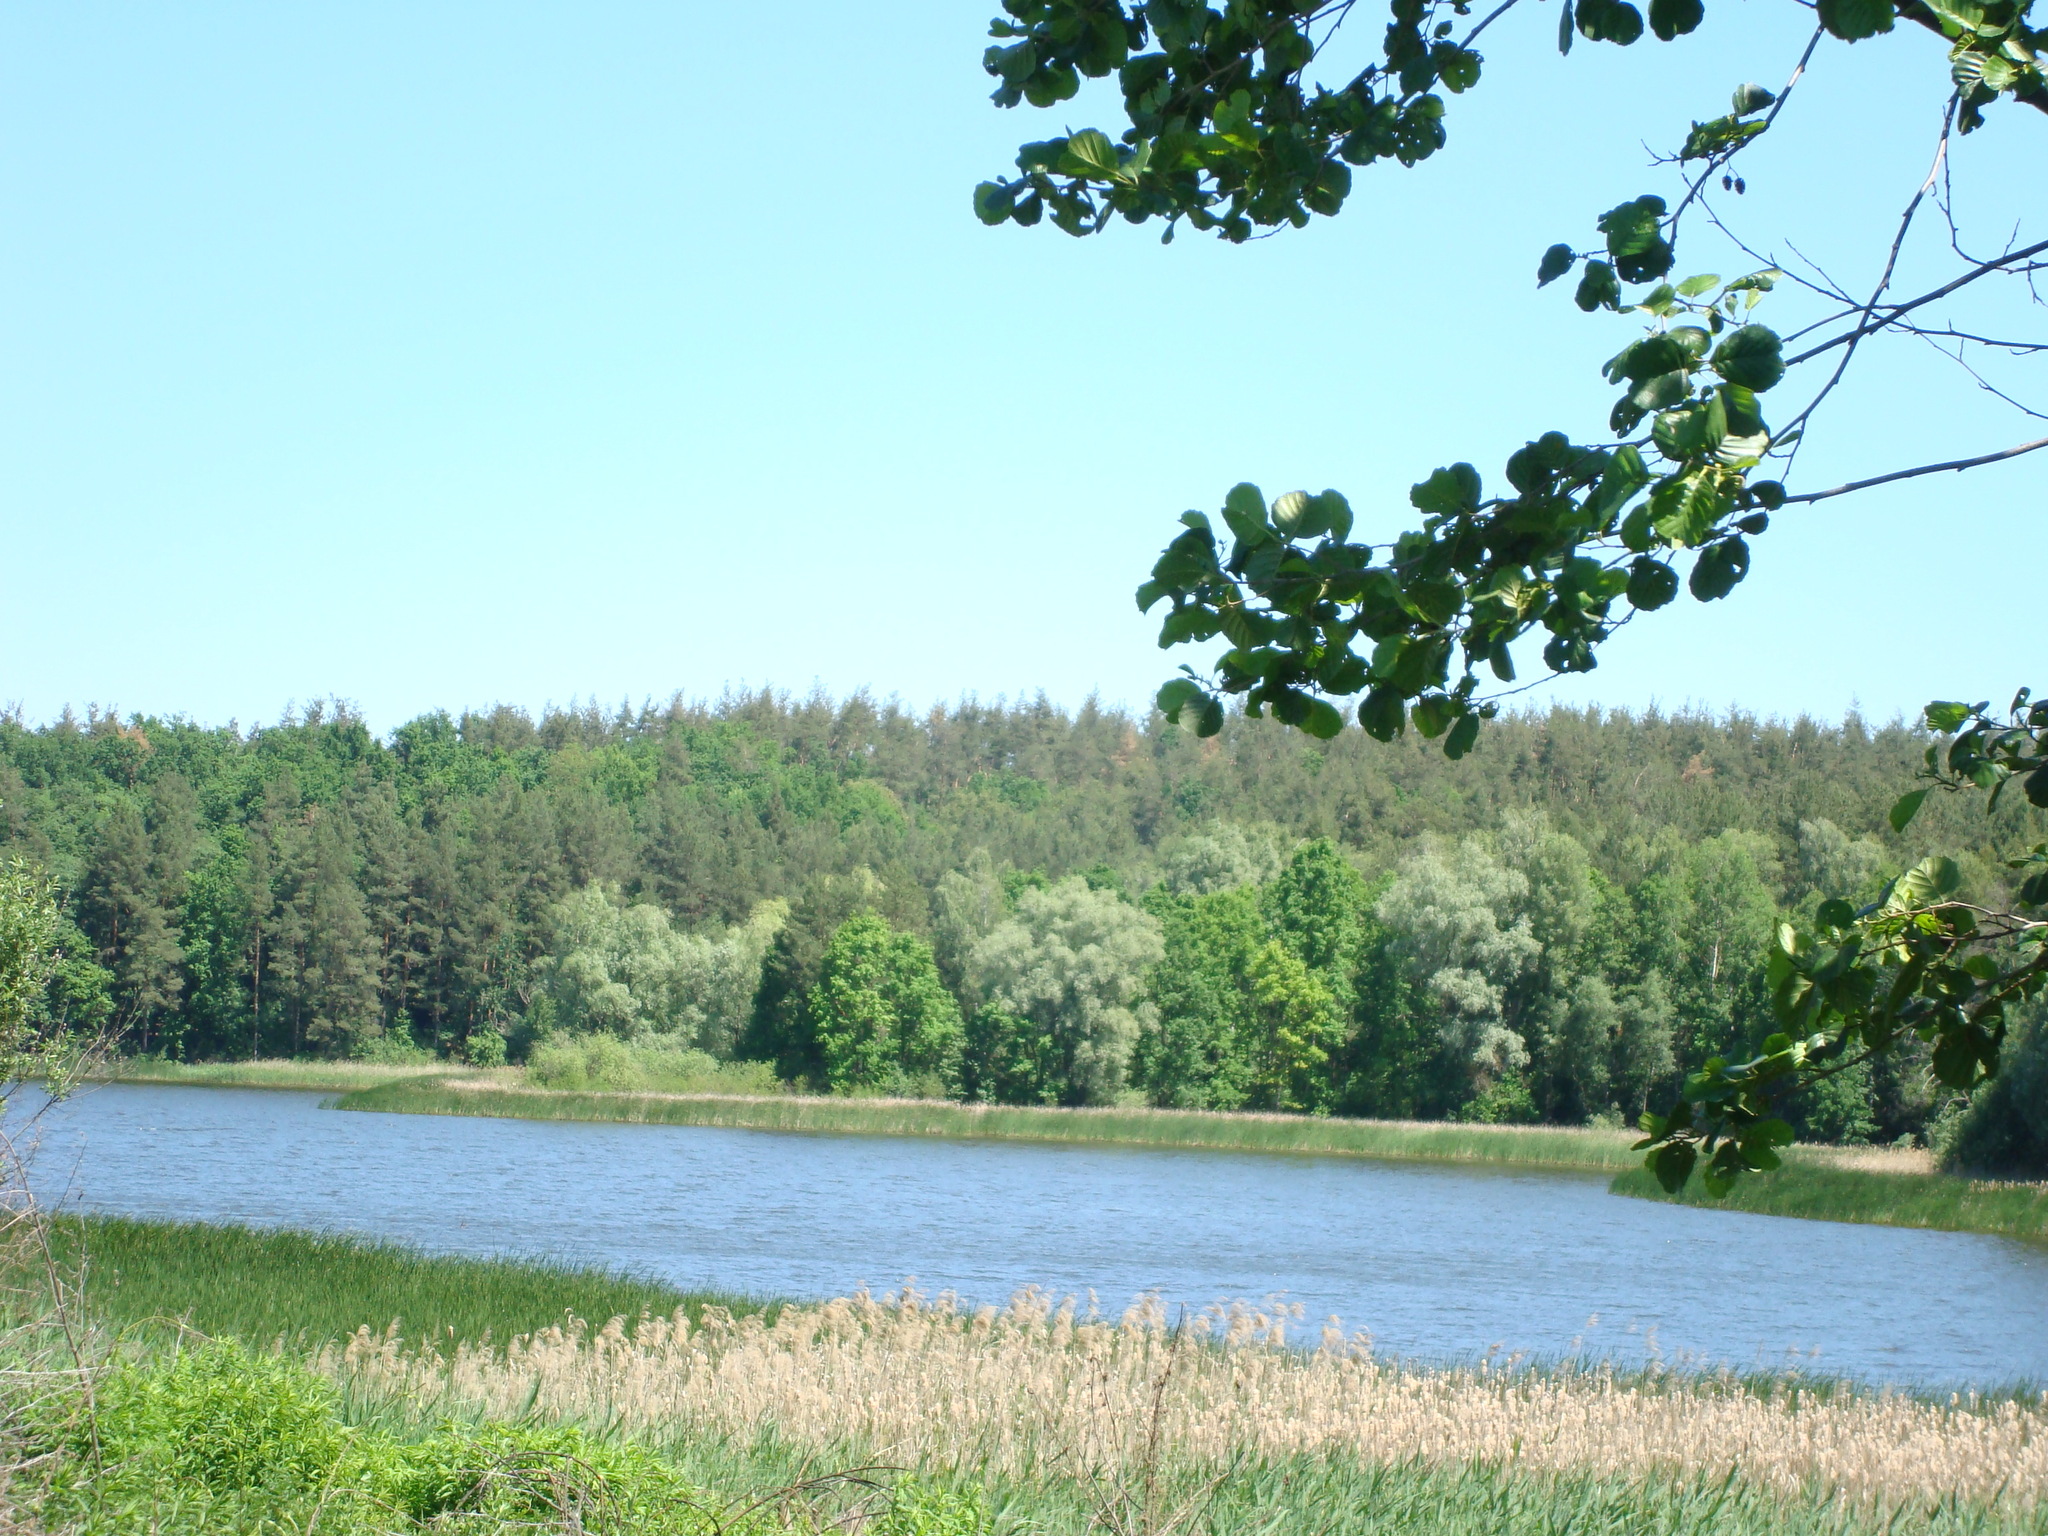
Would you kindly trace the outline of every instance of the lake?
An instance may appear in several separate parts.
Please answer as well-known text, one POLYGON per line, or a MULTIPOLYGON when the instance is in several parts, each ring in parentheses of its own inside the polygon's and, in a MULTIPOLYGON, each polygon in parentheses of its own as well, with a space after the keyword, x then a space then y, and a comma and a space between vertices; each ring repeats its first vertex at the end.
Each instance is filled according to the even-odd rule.
POLYGON ((1353 1159, 332 1112, 315 1093, 113 1084, 88 1090, 45 1115, 32 1176, 41 1197, 99 1213, 359 1232, 442 1252, 531 1255, 627 1269, 691 1287, 810 1299, 902 1284, 998 1303, 1026 1284, 1097 1299, 1112 1314, 1145 1292, 1191 1307, 1278 1296, 1303 1308, 1310 1338, 1328 1315, 1372 1334, 1380 1353, 1434 1361, 1474 1359, 1490 1351, 1806 1371, 1928 1386, 2048 1381, 2048 1249, 2001 1238, 1763 1217, 1613 1198, 1601 1176, 1468 1169, 1353 1159))

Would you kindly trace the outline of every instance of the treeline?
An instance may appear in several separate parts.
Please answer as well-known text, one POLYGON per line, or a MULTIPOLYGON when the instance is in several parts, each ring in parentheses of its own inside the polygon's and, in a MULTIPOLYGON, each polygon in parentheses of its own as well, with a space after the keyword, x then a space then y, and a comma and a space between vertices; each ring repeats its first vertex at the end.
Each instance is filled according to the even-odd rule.
MULTIPOLYGON (((759 1062, 810 1086, 1066 1103, 1117 1101, 1398 1115, 1571 1120, 1636 1110, 1687 1065, 1765 1029, 1761 955, 1777 920, 1830 894, 1865 895, 1925 850, 1958 852, 1978 890, 1996 893, 2000 850, 2042 836, 2039 813, 1938 796, 1901 841, 1884 818, 1926 744, 1907 726, 1559 710, 1498 721, 1461 763, 1412 738, 1386 747, 1352 731, 1327 744, 1241 718, 1211 741, 1091 704, 1070 715, 1042 701, 933 710, 762 693, 656 707, 426 715, 378 740, 348 708, 329 705, 251 732, 141 716, 0 722, 0 843, 58 877, 75 930, 47 1006, 56 1024, 115 1030, 124 1048, 194 1059, 301 1053, 519 1059, 560 1036, 759 1062)), ((1940 1108, 1912 1061, 1842 1077, 1803 1111, 1810 1134, 1887 1138, 1923 1131, 1940 1108)))

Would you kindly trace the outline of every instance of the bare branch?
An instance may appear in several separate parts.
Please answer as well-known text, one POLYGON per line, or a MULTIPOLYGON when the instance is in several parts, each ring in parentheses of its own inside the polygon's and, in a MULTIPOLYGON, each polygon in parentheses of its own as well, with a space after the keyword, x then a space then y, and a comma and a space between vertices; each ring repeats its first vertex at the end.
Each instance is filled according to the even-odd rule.
POLYGON ((1965 470, 2016 457, 2048 447, 2048 438, 2042 438, 2003 450, 1970 458, 1921 466, 1847 484, 1825 491, 1786 496, 1785 503, 1808 503, 1868 489, 1888 483, 1935 473, 1965 470))
MULTIPOLYGON (((1803 410, 1788 423, 1780 435, 1788 435, 1808 420, 1840 382, 1851 362, 1861 337, 1873 328, 1868 321, 1890 283, 1905 240, 1919 207, 1937 183, 1944 163, 1960 97, 1958 93, 1951 95, 1944 109, 1934 159, 1926 176, 1904 210, 1882 273, 1863 310, 1865 322, 1850 338, 1843 356, 1827 382, 1803 410)), ((1796 443, 1792 455, 1797 458, 1796 443)))
POLYGON ((1863 336, 1892 324, 1900 317, 1995 272, 2010 270, 2016 274, 2039 270, 2043 264, 2031 262, 2030 258, 2048 253, 2048 240, 2044 240, 1983 263, 1940 288, 1901 304, 1887 308, 1880 317, 1868 321, 1855 331, 1834 338, 1788 360, 1786 367, 1795 366, 1837 346, 1854 343, 1863 336), (2020 262, 2028 262, 2025 266, 2013 266, 2020 262))

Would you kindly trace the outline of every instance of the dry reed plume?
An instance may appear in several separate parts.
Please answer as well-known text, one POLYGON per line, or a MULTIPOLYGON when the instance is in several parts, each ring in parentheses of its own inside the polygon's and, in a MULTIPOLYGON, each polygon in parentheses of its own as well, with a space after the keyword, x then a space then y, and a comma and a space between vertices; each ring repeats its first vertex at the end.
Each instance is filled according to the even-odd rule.
POLYGON ((320 1356, 321 1368, 366 1390, 505 1416, 531 1409, 651 1432, 752 1436, 766 1430, 818 1450, 858 1448, 880 1458, 1129 1481, 1163 1462, 1201 1467, 1296 1453, 1347 1452, 1369 1461, 1488 1462, 1559 1471, 1736 1475, 1781 1493, 1830 1491, 1863 1506, 1948 1496, 2041 1507, 2048 1492, 2048 1399, 1938 1405, 1896 1394, 1816 1394, 1788 1382, 1761 1393, 1730 1379, 1617 1375, 1603 1368, 1542 1374, 1489 1367, 1429 1372, 1380 1364, 1363 1341, 1326 1328, 1318 1350, 1286 1347, 1284 1315, 1237 1308, 1172 1330, 1157 1304, 1140 1304, 1113 1323, 1032 1292, 966 1317, 944 1295, 931 1302, 908 1291, 877 1301, 864 1295, 781 1312, 772 1325, 710 1312, 694 1330, 682 1316, 548 1330, 498 1349, 465 1345, 447 1359, 366 1329, 320 1356))

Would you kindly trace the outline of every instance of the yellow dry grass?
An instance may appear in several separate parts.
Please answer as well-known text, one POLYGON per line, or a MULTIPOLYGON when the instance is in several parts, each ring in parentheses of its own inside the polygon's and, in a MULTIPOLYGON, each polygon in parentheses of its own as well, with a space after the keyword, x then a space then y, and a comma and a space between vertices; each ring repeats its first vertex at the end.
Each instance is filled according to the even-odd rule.
POLYGON ((879 1301, 865 1296, 782 1310, 771 1325, 710 1312, 696 1329, 680 1316, 550 1330, 504 1347, 465 1346, 446 1358, 365 1329, 320 1357, 323 1369, 359 1388, 445 1409, 514 1415, 531 1410, 649 1432, 752 1436, 768 1430, 805 1447, 860 1450, 882 1459, 1121 1479, 1156 1464, 1226 1465, 1236 1458, 1338 1452, 1376 1461, 1477 1462, 1603 1474, 1735 1475, 1780 1492, 1832 1493, 1863 1506, 1948 1496, 2042 1507, 2048 1494, 2048 1400, 1934 1403, 1898 1394, 1819 1393, 1790 1381, 1761 1392, 1734 1379, 1478 1368, 1432 1371, 1387 1366, 1373 1359, 1368 1341, 1326 1328, 1317 1348, 1289 1347, 1285 1314, 1238 1307, 1172 1330, 1157 1304, 1139 1304, 1117 1321, 1082 1314, 1035 1291, 967 1316, 945 1296, 929 1301, 908 1291, 879 1301))

